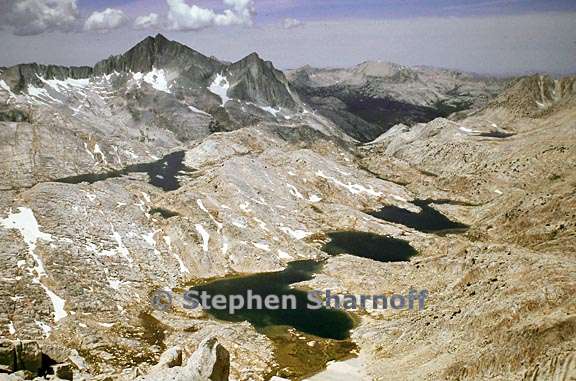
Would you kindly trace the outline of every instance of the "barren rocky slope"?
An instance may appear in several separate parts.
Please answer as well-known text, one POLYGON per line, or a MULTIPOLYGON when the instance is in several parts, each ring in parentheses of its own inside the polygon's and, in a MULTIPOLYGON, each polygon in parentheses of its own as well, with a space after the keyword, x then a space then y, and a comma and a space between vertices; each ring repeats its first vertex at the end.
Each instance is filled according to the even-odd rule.
MULTIPOLYGON (((438 379, 569 379, 574 376, 575 286, 573 249, 576 237, 575 194, 576 117, 574 77, 555 81, 545 77, 530 77, 518 81, 487 108, 459 122, 441 119, 409 129, 401 126, 394 128, 364 150, 363 163, 374 172, 387 177, 392 169, 397 180, 408 182, 407 188, 419 197, 449 198, 456 197, 477 206, 438 205, 443 211, 472 226, 465 236, 447 240, 445 247, 408 265, 382 269, 386 274, 386 287, 407 287, 414 284, 428 284, 433 295, 428 314, 398 318, 381 315, 366 321, 354 336, 370 345, 368 367, 383 380, 393 369, 400 378, 438 379), (540 98, 539 89, 550 84, 564 89, 551 98, 540 98), (417 181, 413 170, 399 176, 406 163, 425 172, 417 181), (510 99, 530 99, 531 90, 539 90, 532 104, 518 104, 510 99), (539 117, 527 117, 527 106, 539 110, 539 117), (381 337, 377 331, 389 333, 381 337)), ((356 274, 350 278, 363 281, 347 283, 351 291, 380 286, 365 274, 356 274)), ((334 263, 328 274, 337 274, 341 263, 334 263)))
POLYGON ((14 353, 13 340, 32 340, 40 375, 55 363, 71 363, 74 379, 227 379, 241 380, 296 379, 457 379, 545 380, 574 378, 576 262, 571 251, 575 243, 576 129, 573 77, 557 81, 542 77, 521 78, 483 108, 413 126, 397 125, 369 144, 360 145, 335 122, 310 111, 279 73, 253 55, 233 65, 202 58, 196 66, 217 69, 193 90, 176 90, 195 76, 171 77, 167 58, 195 53, 157 38, 145 40, 136 50, 99 66, 100 73, 55 75, 54 68, 35 73, 38 81, 17 90, 6 71, 0 74, 2 109, 0 151, 4 156, 0 200, 0 308, 1 360, 14 353), (249 322, 215 320, 207 311, 182 308, 181 290, 218 279, 279 271, 300 260, 319 260, 320 269, 297 287, 329 290, 344 294, 406 294, 410 288, 429 290, 426 310, 360 310, 353 312, 354 327, 348 339, 321 337, 286 326, 257 327, 249 322), (418 256, 395 262, 386 261, 387 250, 381 249, 383 259, 361 257, 363 253, 350 247, 349 254, 331 255, 322 250, 334 232, 364 232, 397 239, 418 251, 418 256), (433 232, 379 219, 373 212, 388 206, 406 213, 424 212, 423 201, 452 220, 469 225, 468 230, 433 232), (175 298, 169 310, 154 309, 151 300, 158 290, 170 291, 175 298), (225 128, 213 127, 224 117, 243 121, 225 128))

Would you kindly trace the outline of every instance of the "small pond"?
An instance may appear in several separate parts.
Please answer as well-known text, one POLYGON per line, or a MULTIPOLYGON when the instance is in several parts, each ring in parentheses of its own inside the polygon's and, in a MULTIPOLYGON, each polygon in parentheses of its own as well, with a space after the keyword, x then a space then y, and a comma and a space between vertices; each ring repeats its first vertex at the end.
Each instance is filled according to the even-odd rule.
MULTIPOLYGON (((429 205, 435 201, 431 200, 415 200, 411 202, 422 209, 419 213, 413 212, 406 209, 395 206, 386 206, 377 211, 367 212, 372 216, 389 222, 396 223, 427 233, 443 234, 450 233, 461 233, 467 230, 469 226, 451 220, 447 217, 429 205)), ((441 203, 448 203, 446 202, 438 202, 441 203)))
POLYGON ((149 179, 149 183, 166 191, 172 191, 181 187, 177 176, 191 173, 193 171, 184 165, 185 151, 179 151, 166 155, 161 159, 154 162, 133 164, 118 170, 114 170, 103 173, 91 173, 63 178, 53 181, 58 182, 72 184, 77 184, 85 182, 90 184, 112 178, 122 177, 134 173, 146 173, 149 179))
POLYGON ((406 241, 386 236, 379 235, 371 233, 354 231, 342 231, 340 232, 331 232, 326 234, 331 240, 323 246, 322 250, 331 255, 348 254, 360 257, 367 258, 382 262, 391 262, 408 261, 410 257, 416 255, 417 251, 406 241))

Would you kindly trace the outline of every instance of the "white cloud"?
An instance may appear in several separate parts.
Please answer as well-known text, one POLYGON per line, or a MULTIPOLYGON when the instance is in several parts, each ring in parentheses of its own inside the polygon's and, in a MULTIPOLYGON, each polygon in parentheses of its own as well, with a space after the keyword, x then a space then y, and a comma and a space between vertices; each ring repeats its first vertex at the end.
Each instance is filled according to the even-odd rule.
POLYGON ((85 22, 84 27, 84 31, 91 31, 106 32, 111 30, 116 29, 124 25, 128 22, 128 18, 126 16, 123 11, 115 9, 108 8, 103 11, 92 13, 85 22))
POLYGON ((168 25, 170 29, 182 31, 193 30, 197 30, 213 26, 245 25, 250 26, 253 24, 252 17, 255 13, 254 3, 253 0, 224 0, 224 4, 230 7, 221 13, 217 13, 213 10, 199 7, 195 5, 190 6, 183 0, 166 0, 169 8, 168 15, 168 25))
POLYGON ((154 13, 150 13, 149 15, 141 16, 137 17, 135 20, 134 25, 133 25, 135 29, 148 29, 157 27, 160 23, 160 18, 158 14, 154 13))
POLYGON ((78 19, 79 15, 78 8, 75 0, 0 0, 0 29, 4 26, 10 27, 15 35, 36 35, 44 32, 61 31, 69 32, 73 29, 78 19))
POLYGON ((239 24, 251 26, 253 24, 252 20, 252 16, 256 14, 255 8, 253 0, 224 0, 225 4, 232 7, 239 24))
POLYGON ((282 24, 285 29, 289 29, 301 26, 303 25, 303 22, 299 20, 292 18, 285 18, 282 23, 282 24))

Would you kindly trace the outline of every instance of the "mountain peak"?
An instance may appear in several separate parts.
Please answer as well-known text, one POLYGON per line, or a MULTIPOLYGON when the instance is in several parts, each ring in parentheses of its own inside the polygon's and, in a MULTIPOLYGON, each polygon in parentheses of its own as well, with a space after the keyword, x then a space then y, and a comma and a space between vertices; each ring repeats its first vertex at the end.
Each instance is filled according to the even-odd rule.
POLYGON ((261 60, 261 59, 257 52, 253 52, 247 56, 246 59, 254 59, 261 60))
POLYGON ((166 37, 159 33, 155 36, 149 36, 144 39, 138 43, 132 48, 126 53, 128 53, 133 50, 138 48, 143 49, 155 50, 158 51, 162 47, 167 46, 172 44, 181 45, 174 41, 169 41, 166 37))
POLYGON ((227 71, 231 74, 234 79, 229 91, 229 95, 238 99, 246 100, 262 104, 270 105, 274 107, 279 106, 290 108, 295 107, 299 100, 292 95, 289 90, 289 84, 282 72, 276 69, 270 61, 265 61, 255 52, 228 66, 227 71))
POLYGON ((234 63, 234 65, 250 65, 263 63, 265 62, 256 52, 252 52, 252 53, 248 55, 240 60, 234 63))
POLYGON ((194 50, 178 42, 169 40, 162 33, 155 36, 148 36, 122 55, 115 56, 96 64, 95 69, 96 74, 107 74, 116 71, 149 72, 154 68, 171 67, 178 69, 185 69, 191 66, 203 67, 220 64, 216 60, 209 58, 194 50))
POLYGON ((172 44, 180 44, 178 43, 170 40, 163 35, 159 33, 154 36, 149 36, 136 45, 137 46, 141 44, 145 45, 160 46, 164 46, 172 44))

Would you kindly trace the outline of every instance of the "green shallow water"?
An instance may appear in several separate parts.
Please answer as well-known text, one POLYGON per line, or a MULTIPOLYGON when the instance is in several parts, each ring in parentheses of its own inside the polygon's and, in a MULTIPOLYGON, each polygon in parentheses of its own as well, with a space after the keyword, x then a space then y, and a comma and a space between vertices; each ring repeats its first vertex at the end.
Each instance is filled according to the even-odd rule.
MULTIPOLYGON (((348 339, 354 324, 352 317, 343 310, 323 308, 315 309, 309 308, 310 302, 307 292, 291 288, 292 284, 312 279, 313 275, 321 270, 322 263, 310 260, 290 262, 287 268, 282 271, 216 280, 189 289, 199 292, 205 292, 211 296, 222 295, 228 300, 231 295, 242 295, 246 301, 250 290, 253 295, 259 295, 263 299, 270 294, 281 298, 289 296, 295 299, 295 308, 268 309, 265 305, 260 309, 244 307, 231 313, 228 309, 207 309, 208 313, 216 319, 233 322, 248 321, 262 333, 271 327, 292 327, 299 331, 322 338, 340 340, 348 339)), ((330 241, 321 249, 332 255, 346 253, 385 262, 405 261, 418 253, 406 241, 364 232, 345 231, 328 233, 330 241)), ((323 294, 327 290, 321 290, 323 294)))
POLYGON ((242 295, 246 297, 249 289, 255 295, 259 295, 263 298, 269 295, 275 295, 279 297, 290 295, 296 298, 296 309, 253 309, 243 308, 232 314, 227 310, 219 310, 213 309, 206 311, 217 319, 234 322, 248 321, 256 328, 260 330, 274 326, 290 326, 300 331, 324 338, 340 340, 348 339, 350 330, 354 324, 350 316, 343 311, 326 309, 314 310, 307 308, 308 301, 307 292, 290 288, 290 284, 312 279, 313 274, 320 269, 321 263, 313 261, 297 261, 289 264, 285 270, 277 272, 259 274, 242 277, 219 280, 191 288, 197 291, 205 291, 211 295, 242 295))

